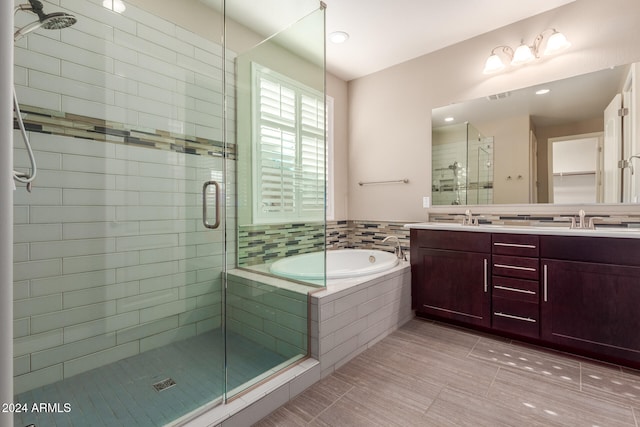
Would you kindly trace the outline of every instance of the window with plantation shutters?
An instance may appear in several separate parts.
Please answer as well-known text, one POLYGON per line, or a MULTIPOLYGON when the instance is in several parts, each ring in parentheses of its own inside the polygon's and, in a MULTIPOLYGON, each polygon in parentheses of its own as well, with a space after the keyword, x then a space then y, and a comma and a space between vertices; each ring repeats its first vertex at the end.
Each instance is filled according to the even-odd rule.
POLYGON ((315 221, 324 219, 325 207, 326 173, 327 153, 325 139, 325 106, 323 94, 259 65, 254 63, 252 69, 254 86, 253 107, 254 126, 253 157, 253 191, 255 200, 254 207, 254 222, 259 223, 287 221, 315 221))

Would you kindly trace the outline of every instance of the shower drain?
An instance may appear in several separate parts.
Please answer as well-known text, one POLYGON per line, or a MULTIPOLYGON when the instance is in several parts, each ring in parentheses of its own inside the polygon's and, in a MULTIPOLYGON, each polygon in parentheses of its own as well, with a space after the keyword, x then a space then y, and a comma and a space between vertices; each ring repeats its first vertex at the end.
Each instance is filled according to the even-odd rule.
POLYGON ((153 384, 153 386, 158 392, 163 391, 177 384, 176 383, 172 378, 168 378, 153 384))

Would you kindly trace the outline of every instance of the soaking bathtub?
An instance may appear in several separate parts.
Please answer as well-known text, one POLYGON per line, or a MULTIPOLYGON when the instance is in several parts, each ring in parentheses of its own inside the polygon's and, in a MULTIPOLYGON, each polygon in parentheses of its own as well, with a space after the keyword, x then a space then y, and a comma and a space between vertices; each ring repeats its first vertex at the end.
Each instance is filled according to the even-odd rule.
MULTIPOLYGON (((326 251, 326 280, 350 278, 370 275, 380 273, 395 267, 399 262, 395 254, 379 250, 352 249, 326 251)), ((296 255, 278 260, 270 266, 270 272, 278 276, 298 280, 322 280, 325 276, 324 262, 325 252, 315 252, 311 253, 296 255)))

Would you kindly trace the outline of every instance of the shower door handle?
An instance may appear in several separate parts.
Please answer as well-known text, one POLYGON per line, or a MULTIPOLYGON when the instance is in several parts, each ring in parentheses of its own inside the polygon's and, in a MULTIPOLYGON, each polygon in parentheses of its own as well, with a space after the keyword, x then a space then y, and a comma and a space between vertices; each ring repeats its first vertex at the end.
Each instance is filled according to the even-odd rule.
POLYGON ((216 181, 208 181, 204 183, 202 190, 203 219, 203 223, 206 228, 211 229, 215 229, 219 227, 220 223, 220 184, 216 181), (207 198, 206 196, 207 188, 212 185, 215 187, 215 206, 216 210, 215 215, 215 223, 212 224, 208 222, 207 205, 207 198))

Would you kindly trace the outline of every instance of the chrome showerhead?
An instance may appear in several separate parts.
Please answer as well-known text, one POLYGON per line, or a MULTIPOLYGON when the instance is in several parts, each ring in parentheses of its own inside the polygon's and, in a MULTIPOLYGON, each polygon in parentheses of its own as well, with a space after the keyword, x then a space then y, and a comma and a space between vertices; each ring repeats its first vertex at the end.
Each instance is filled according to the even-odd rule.
POLYGON ((62 12, 57 12, 46 15, 40 20, 43 28, 48 30, 63 29, 73 25, 78 21, 75 16, 62 12))
POLYGON ((17 30, 14 34, 14 41, 16 41, 27 34, 41 27, 48 30, 63 29, 75 24, 78 20, 73 15, 62 12, 56 12, 49 14, 44 14, 43 10, 43 6, 41 2, 37 0, 29 0, 29 4, 24 4, 16 7, 15 12, 19 10, 32 12, 38 15, 39 19, 17 30))

